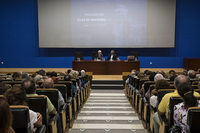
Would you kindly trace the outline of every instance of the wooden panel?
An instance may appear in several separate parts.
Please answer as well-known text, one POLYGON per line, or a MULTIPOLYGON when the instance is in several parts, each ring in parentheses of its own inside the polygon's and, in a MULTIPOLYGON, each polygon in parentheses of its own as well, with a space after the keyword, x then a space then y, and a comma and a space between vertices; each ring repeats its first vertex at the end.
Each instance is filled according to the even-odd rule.
POLYGON ((189 70, 191 69, 197 71, 200 67, 200 58, 184 58, 183 63, 184 69, 189 70))
POLYGON ((95 75, 122 75, 122 71, 123 72, 131 71, 133 69, 140 70, 140 62, 138 61, 134 61, 130 62, 126 61, 112 61, 114 62, 106 61, 90 61, 85 60, 81 61, 73 61, 73 69, 79 71, 83 69, 86 71, 94 72, 92 73, 95 75))

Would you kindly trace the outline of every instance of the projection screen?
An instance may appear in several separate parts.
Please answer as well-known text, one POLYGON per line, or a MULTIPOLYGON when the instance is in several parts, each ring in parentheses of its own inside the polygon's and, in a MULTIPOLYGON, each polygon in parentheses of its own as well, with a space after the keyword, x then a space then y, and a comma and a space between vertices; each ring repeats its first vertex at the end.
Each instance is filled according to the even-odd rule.
POLYGON ((176 0, 38 0, 38 17, 39 39, 39 47, 42 48, 165 48, 174 47, 175 29, 176 0))

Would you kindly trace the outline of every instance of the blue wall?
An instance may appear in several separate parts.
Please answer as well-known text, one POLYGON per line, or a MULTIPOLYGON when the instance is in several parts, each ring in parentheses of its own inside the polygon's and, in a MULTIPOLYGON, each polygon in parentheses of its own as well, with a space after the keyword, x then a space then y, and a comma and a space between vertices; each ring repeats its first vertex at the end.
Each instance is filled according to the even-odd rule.
MULTIPOLYGON (((91 51, 96 51, 99 49, 61 49, 39 48, 38 33, 37 3, 37 0, 0 0, 0 62, 4 62, 4 64, 0 64, 0 68, 71 68, 72 66, 73 56, 75 51, 83 51, 86 59, 91 59, 91 51)), ((127 54, 131 51, 138 51, 140 56, 139 59, 141 62, 141 68, 183 68, 183 59, 188 57, 195 58, 200 57, 200 7, 200 0, 177 0, 176 25, 175 44, 175 48, 161 48, 139 49, 114 49, 120 53, 120 59, 126 59, 127 54), (152 65, 149 63, 152 62, 152 65)), ((111 49, 102 49, 104 55, 108 55, 111 49)))

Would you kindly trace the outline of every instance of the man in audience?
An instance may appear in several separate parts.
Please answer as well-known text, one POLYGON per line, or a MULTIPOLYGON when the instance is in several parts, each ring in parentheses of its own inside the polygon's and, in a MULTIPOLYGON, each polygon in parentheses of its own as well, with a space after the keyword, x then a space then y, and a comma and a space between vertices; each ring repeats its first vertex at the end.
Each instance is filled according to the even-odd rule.
MULTIPOLYGON (((48 78, 44 80, 43 87, 47 89, 50 88, 54 88, 54 81, 50 78, 48 78)), ((62 104, 60 105, 64 105, 65 104, 64 100, 60 91, 58 91, 59 97, 58 101, 62 104)))
POLYGON ((101 50, 98 50, 98 54, 95 55, 95 59, 102 60, 104 59, 102 58, 104 58, 101 50))
POLYGON ((22 75, 22 79, 30 78, 29 77, 29 75, 27 73, 23 73, 22 75))
MULTIPOLYGON (((156 113, 154 114, 153 119, 154 131, 155 133, 159 133, 160 121, 159 116, 163 115, 167 115, 166 116, 167 119, 168 117, 169 101, 171 96, 179 96, 178 92, 177 91, 177 86, 182 83, 186 83, 190 84, 190 79, 187 77, 183 75, 179 75, 179 76, 175 78, 174 82, 174 86, 176 90, 175 91, 171 93, 167 93, 162 99, 158 107, 158 109, 156 113)), ((194 91, 194 96, 200 96, 199 93, 195 92, 194 91)))
MULTIPOLYGON (((35 83, 32 79, 28 78, 27 78, 23 80, 21 84, 22 88, 25 90, 27 95, 33 96, 37 96, 36 92, 36 88, 35 83)), ((47 97, 47 101, 48 109, 49 114, 56 114, 58 115, 57 120, 57 132, 59 133, 63 132, 61 130, 61 122, 59 114, 57 114, 57 112, 54 106, 51 102, 47 96, 45 97, 47 97)))
POLYGON ((163 75, 164 78, 168 78, 167 74, 162 70, 158 71, 158 73, 163 75))
POLYGON ((188 73, 189 78, 193 80, 194 79, 196 78, 196 72, 193 70, 189 70, 188 73))
POLYGON ((85 76, 86 74, 85 75, 85 70, 81 70, 81 76, 85 76))
POLYGON ((10 88, 3 83, 0 83, 0 95, 4 95, 4 93, 10 88))
POLYGON ((41 69, 40 71, 39 69, 39 75, 45 76, 45 70, 41 69))
POLYGON ((20 76, 18 72, 14 72, 12 76, 13 79, 20 78, 20 76))
POLYGON ((117 60, 117 57, 115 53, 114 55, 115 51, 113 50, 111 50, 110 54, 107 59, 108 60, 110 61, 117 60))
POLYGON ((187 71, 185 70, 181 72, 181 75, 189 76, 187 74, 187 71))

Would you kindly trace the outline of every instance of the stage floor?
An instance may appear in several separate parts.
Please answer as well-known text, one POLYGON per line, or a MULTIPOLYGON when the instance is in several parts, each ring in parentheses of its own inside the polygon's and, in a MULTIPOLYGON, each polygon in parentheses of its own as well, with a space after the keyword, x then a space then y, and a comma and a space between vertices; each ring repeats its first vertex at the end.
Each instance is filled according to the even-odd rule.
POLYGON ((122 75, 93 75, 93 80, 122 80, 122 75))

